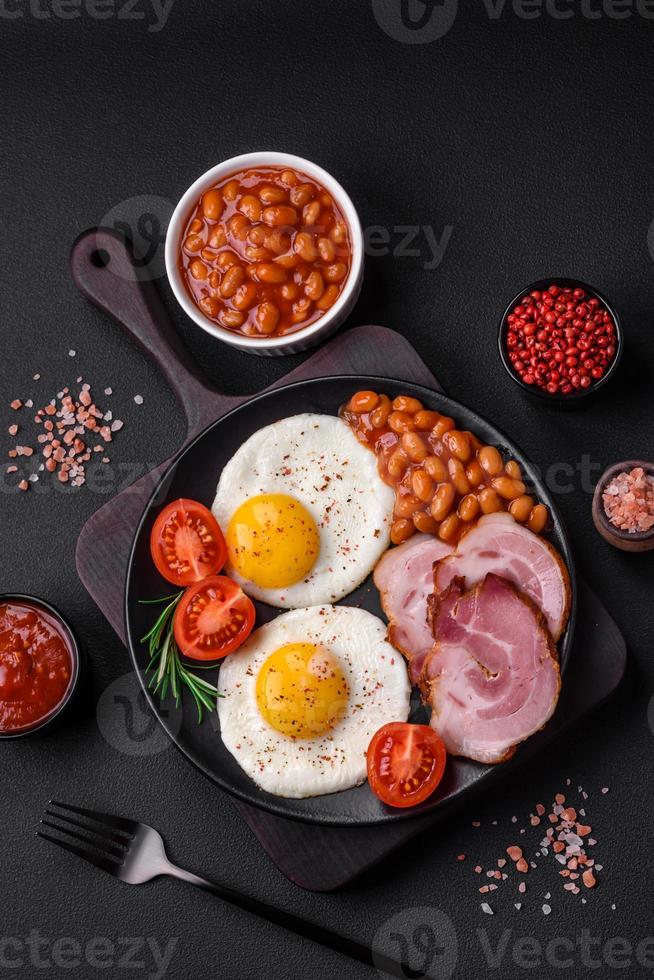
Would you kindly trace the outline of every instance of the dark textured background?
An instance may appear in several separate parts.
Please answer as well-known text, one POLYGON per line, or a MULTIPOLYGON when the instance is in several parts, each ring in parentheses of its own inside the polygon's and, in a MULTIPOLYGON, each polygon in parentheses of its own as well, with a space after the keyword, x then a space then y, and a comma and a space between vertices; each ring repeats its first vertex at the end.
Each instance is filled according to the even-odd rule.
MULTIPOLYGON (((576 16, 525 20, 508 7, 497 21, 489 18, 480 0, 465 2, 449 33, 431 43, 406 45, 381 30, 368 0, 177 0, 165 29, 153 34, 141 21, 38 19, 18 4, 24 16, 0 20, 0 316, 3 339, 1 398, 50 396, 81 373, 101 391, 112 385, 111 408, 128 423, 111 451, 117 481, 124 465, 154 463, 172 452, 182 436, 182 421, 159 375, 116 329, 74 291, 66 261, 72 239, 122 203, 134 222, 153 194, 173 204, 195 176, 226 156, 267 146, 314 158, 345 183, 366 225, 453 227, 441 266, 427 271, 423 255, 370 257, 363 296, 350 322, 380 322, 406 333, 450 394, 490 417, 544 466, 560 460, 576 468, 585 453, 597 469, 622 458, 653 456, 651 418, 654 269, 647 236, 654 213, 653 141, 651 123, 654 22, 635 13, 627 19, 576 16), (623 315, 629 353, 611 396, 565 416, 523 399, 500 369, 494 346, 497 316, 519 284, 550 273, 577 275, 607 292, 623 315)), ((616 700, 510 782, 473 805, 456 826, 440 829, 343 894, 316 896, 298 892, 272 867, 226 797, 196 773, 172 747, 153 755, 127 755, 119 746, 153 748, 119 733, 103 737, 96 721, 96 702, 108 685, 129 671, 127 657, 76 578, 73 555, 78 530, 104 499, 98 492, 16 494, 3 484, 0 589, 40 593, 68 612, 90 653, 91 685, 83 718, 49 740, 1 745, 0 937, 75 937, 84 945, 97 936, 179 938, 168 976, 201 978, 371 976, 367 971, 167 880, 140 890, 120 886, 32 838, 37 815, 51 795, 143 816, 163 830, 177 860, 368 940, 391 914, 417 906, 433 905, 451 918, 459 939, 458 977, 611 975, 611 963, 600 947, 620 935, 635 945, 650 933, 651 766, 654 742, 647 715, 652 690, 652 555, 626 556, 610 549, 593 531, 589 495, 577 470, 559 500, 581 566, 624 632, 632 655, 628 681, 616 700), (552 861, 533 880, 520 914, 508 892, 494 900, 495 917, 481 915, 471 864, 491 862, 515 836, 509 817, 524 819, 538 801, 548 802, 567 776, 592 794, 587 806, 605 873, 586 905, 562 891, 552 861), (596 970, 576 952, 571 967, 520 967, 510 952, 519 936, 577 941, 588 930, 601 941, 596 970), (487 929, 493 946, 511 929, 504 961, 493 971, 485 958, 477 928, 487 929), (549 889, 553 914, 545 919, 540 908, 549 889)), ((176 323, 209 376, 226 391, 258 391, 297 361, 253 359, 211 342, 173 309, 176 323)), ((0 976, 148 976, 152 959, 138 969, 58 968, 50 955, 46 968, 0 966, 0 976)), ((651 973, 633 963, 628 976, 651 973)), ((2 432, 15 419, 6 407, 2 432)))

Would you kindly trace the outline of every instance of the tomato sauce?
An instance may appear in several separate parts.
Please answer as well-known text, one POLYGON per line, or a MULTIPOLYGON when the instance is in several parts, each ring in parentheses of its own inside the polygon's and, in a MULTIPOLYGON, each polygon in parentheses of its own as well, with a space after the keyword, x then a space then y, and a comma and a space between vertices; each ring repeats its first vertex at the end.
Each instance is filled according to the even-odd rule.
POLYGON ((61 704, 69 689, 73 676, 73 655, 69 638, 55 617, 45 609, 24 600, 13 599, 0 603, 0 732, 8 733, 24 731, 44 720, 61 704))

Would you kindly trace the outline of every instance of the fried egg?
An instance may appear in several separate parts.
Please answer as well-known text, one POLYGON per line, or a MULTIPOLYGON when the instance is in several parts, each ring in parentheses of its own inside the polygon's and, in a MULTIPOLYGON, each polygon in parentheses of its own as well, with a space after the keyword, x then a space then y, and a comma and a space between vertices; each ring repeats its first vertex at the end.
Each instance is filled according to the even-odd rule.
POLYGON ((377 470, 376 455, 358 441, 348 424, 335 416, 304 414, 283 419, 257 431, 242 445, 222 470, 212 510, 226 536, 228 551, 227 571, 249 595, 277 607, 295 608, 340 600, 365 580, 389 544, 394 500, 393 489, 383 482, 377 470))
POLYGON ((355 607, 324 605, 290 611, 256 630, 239 650, 225 659, 220 669, 218 711, 222 740, 237 762, 263 791, 289 798, 304 798, 340 791, 360 784, 366 779, 366 751, 374 733, 387 722, 408 720, 410 689, 404 660, 386 640, 386 627, 376 616, 355 607))

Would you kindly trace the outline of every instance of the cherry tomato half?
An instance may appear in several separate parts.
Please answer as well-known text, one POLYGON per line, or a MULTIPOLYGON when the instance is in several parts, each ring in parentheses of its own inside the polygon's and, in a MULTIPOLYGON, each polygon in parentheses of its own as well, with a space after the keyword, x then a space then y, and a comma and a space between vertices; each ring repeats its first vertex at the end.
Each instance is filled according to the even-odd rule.
POLYGON ((178 586, 188 586, 220 571, 227 559, 227 549, 221 529, 210 511, 201 503, 187 499, 178 499, 165 507, 157 517, 151 532, 150 545, 153 561, 160 574, 169 581, 178 586))
POLYGON ((255 619, 255 610, 252 602, 234 581, 224 576, 211 576, 185 590, 174 615, 174 634, 178 647, 185 656, 197 660, 217 660, 236 650, 251 633, 255 619))
POLYGON ((446 761, 446 750, 442 739, 430 726, 398 722, 387 724, 378 730, 372 739, 367 751, 367 770, 370 787, 377 797, 390 806, 399 807, 409 807, 422 802, 432 794, 442 779, 446 761))

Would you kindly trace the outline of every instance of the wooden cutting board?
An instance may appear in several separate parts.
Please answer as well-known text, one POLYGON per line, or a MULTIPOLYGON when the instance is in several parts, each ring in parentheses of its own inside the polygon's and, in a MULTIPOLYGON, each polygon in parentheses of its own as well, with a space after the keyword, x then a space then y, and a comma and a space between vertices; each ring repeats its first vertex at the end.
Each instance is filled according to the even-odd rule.
MULTIPOLYGON (((71 253, 71 274, 80 291, 128 332, 155 361, 175 393, 188 425, 185 445, 206 426, 250 396, 227 396, 216 390, 203 378, 175 331, 152 282, 141 282, 128 246, 116 232, 108 229, 90 229, 77 239, 71 253)), ((305 889, 324 891, 340 888, 453 811, 445 809, 390 826, 354 828, 319 827, 281 818, 234 800, 236 806, 276 865, 288 878, 305 889)), ((579 576, 578 617, 575 642, 559 706, 546 729, 521 748, 520 759, 525 760, 609 697, 621 681, 627 661, 623 637, 597 598, 579 576)), ((84 585, 122 641, 126 642, 123 606, 124 584, 132 541, 142 510, 169 461, 165 462, 105 504, 88 520, 79 537, 76 553, 77 570, 84 585)), ((272 387, 328 375, 366 374, 399 378, 442 391, 435 377, 404 337, 381 326, 361 326, 338 335, 272 387)))

